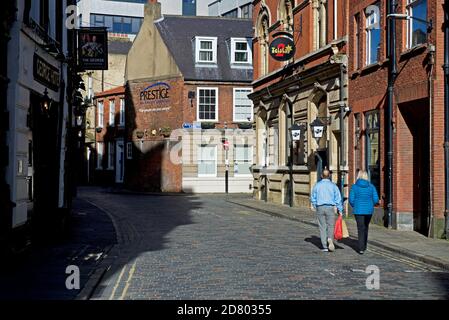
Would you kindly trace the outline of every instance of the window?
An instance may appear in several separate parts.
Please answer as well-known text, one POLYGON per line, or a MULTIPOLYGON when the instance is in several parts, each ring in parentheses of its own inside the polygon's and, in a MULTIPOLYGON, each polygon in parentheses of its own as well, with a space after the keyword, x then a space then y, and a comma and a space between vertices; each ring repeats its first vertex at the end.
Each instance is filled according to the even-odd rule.
POLYGON ((132 142, 128 142, 127 145, 127 159, 129 160, 133 158, 133 155, 132 142))
MULTIPOLYGON (((371 11, 367 11, 366 14, 366 66, 377 62, 379 57, 378 57, 380 45, 380 27, 379 22, 380 24, 379 10, 375 10, 371 11)), ((378 4, 374 5, 379 8, 378 4)))
POLYGON ((222 16, 224 17, 231 18, 237 18, 238 16, 238 9, 233 9, 235 10, 232 10, 223 14, 222 16))
POLYGON ((328 9, 327 2, 323 1, 320 1, 319 4, 315 10, 315 20, 316 22, 315 27, 316 49, 318 49, 326 45, 327 43, 327 31, 328 9))
POLYGON ((138 33, 143 22, 143 18, 139 17, 121 16, 111 15, 91 14, 90 20, 91 26, 96 27, 106 27, 109 32, 129 34, 136 34, 138 33))
POLYGON ((98 103, 98 126, 99 128, 103 128, 104 124, 104 105, 102 101, 98 103))
POLYGON ((103 163, 104 147, 104 143, 102 142, 98 142, 97 145, 97 169, 102 169, 103 167, 103 163))
POLYGON ((196 16, 196 10, 197 12, 196 4, 196 0, 183 0, 182 5, 182 15, 187 16, 196 16))
POLYGON ((252 58, 251 47, 248 39, 242 38, 232 38, 231 41, 231 63, 240 63, 251 64, 252 62, 252 58))
POLYGON ((197 99, 198 107, 197 113, 198 115, 198 121, 208 121, 206 120, 218 121, 218 109, 217 111, 218 103, 218 88, 198 88, 198 94, 197 92, 198 101, 197 99))
POLYGON ((109 125, 112 127, 116 126, 115 125, 115 100, 110 100, 109 103, 109 125))
POLYGON ((379 120, 379 114, 376 110, 375 112, 370 112, 365 115, 366 121, 366 149, 366 166, 371 182, 376 188, 379 194, 380 182, 380 142, 379 133, 380 129, 379 120))
POLYGON ((427 26, 426 22, 427 18, 427 0, 407 0, 407 15, 414 17, 407 21, 407 47, 411 48, 415 46, 427 42, 427 26), (424 21, 418 21, 423 19, 424 21))
POLYGON ((198 176, 201 177, 201 176, 205 177, 209 176, 210 177, 216 177, 217 173, 217 146, 201 145, 198 150, 198 176))
POLYGON ((252 15, 253 9, 252 4, 248 4, 241 7, 241 18, 248 19, 252 19, 252 15))
POLYGON ((354 18, 355 30, 355 40, 354 51, 355 49, 354 56, 354 67, 355 69, 359 69, 360 65, 359 63, 360 47, 360 14, 356 14, 354 18))
POLYGON ((269 25, 269 18, 267 14, 261 14, 258 18, 257 27, 256 32, 257 30, 257 35, 260 53, 259 54, 260 64, 259 62, 260 67, 258 71, 259 71, 260 75, 258 76, 263 76, 267 74, 269 69, 268 49, 269 39, 269 33, 268 29, 269 25))
POLYGON ((249 122, 253 120, 253 105, 252 100, 249 99, 248 96, 253 90, 249 88, 234 88, 233 96, 234 112, 233 118, 235 122, 249 122))
POLYGON ((234 148, 234 169, 235 175, 251 175, 251 168, 253 160, 252 147, 253 146, 245 145, 235 145, 234 148))
POLYGON ((114 170, 114 164, 115 146, 114 142, 109 142, 108 145, 108 169, 112 170, 113 168, 114 170))
POLYGON ((217 38, 211 38, 197 37, 196 40, 196 62, 215 63, 217 62, 217 38))
POLYGON ((124 126, 125 124, 125 101, 122 97, 120 100, 120 109, 119 124, 120 126, 124 126))

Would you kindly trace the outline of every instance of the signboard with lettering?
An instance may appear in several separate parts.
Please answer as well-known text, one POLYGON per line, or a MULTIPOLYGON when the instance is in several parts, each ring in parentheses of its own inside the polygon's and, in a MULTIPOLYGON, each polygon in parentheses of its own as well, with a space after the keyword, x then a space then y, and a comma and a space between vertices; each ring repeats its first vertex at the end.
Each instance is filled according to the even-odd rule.
POLYGON ((82 70, 108 70, 108 45, 107 30, 104 28, 82 28, 78 30, 78 67, 82 70))
POLYGON ((280 37, 275 38, 271 43, 269 47, 269 52, 272 58, 278 61, 285 61, 289 60, 294 57, 295 51, 295 44, 292 38, 284 36, 280 36, 280 37))
POLYGON ((139 89, 137 98, 139 102, 139 112, 143 113, 164 112, 171 110, 171 85, 166 82, 156 82, 151 84, 147 84, 139 89))
POLYGON ((59 90, 60 82, 60 70, 47 62, 41 57, 35 53, 33 63, 33 71, 34 79, 47 87, 52 90, 57 91, 59 90))

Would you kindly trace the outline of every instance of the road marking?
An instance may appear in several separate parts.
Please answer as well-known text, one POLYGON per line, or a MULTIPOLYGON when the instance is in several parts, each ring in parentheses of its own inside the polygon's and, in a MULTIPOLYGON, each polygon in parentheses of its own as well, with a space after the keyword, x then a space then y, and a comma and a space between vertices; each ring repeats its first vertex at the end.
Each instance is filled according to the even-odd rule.
POLYGON ((118 287, 120 283, 121 279, 122 278, 126 268, 126 264, 122 269, 120 274, 115 284, 111 294, 109 298, 109 300, 113 300, 118 287))
POLYGON ((127 280, 126 283, 125 287, 119 300, 124 300, 125 297, 129 287, 130 283, 135 271, 137 262, 137 258, 136 260, 132 266, 129 272, 129 275, 127 280))

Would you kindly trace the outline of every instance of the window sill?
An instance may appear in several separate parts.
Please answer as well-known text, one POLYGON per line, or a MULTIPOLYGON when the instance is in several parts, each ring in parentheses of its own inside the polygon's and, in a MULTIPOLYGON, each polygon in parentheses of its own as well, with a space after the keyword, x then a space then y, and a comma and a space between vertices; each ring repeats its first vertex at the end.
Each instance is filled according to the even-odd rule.
POLYGON ((382 66, 382 62, 377 62, 369 65, 364 66, 361 70, 360 68, 360 75, 373 72, 377 70, 382 66))
POLYGON ((403 60, 414 56, 423 53, 424 50, 428 48, 428 44, 426 43, 422 44, 420 44, 406 50, 400 53, 400 60, 403 60))

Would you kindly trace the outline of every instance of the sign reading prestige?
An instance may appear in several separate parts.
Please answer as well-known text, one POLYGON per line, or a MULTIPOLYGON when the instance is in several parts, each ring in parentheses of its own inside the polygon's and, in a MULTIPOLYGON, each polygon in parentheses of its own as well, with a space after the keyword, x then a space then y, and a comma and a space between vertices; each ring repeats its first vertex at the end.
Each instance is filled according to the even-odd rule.
POLYGON ((140 92, 140 101, 147 103, 148 102, 154 102, 168 99, 170 98, 169 93, 170 89, 171 89, 170 85, 164 82, 158 82, 147 87, 140 92))

